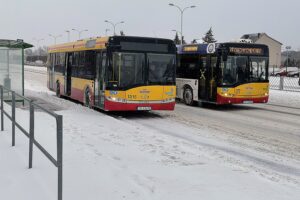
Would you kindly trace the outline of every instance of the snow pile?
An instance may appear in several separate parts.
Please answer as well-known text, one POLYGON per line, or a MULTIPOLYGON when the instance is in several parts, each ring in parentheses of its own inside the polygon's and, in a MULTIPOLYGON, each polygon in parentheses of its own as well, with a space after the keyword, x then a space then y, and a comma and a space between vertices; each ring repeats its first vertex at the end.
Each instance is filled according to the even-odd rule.
POLYGON ((300 108, 300 92, 291 92, 276 90, 270 90, 270 94, 269 101, 270 104, 274 104, 278 105, 287 106, 293 107, 300 108))
MULTIPOLYGON (((245 199, 294 199, 293 194, 299 196, 300 192, 296 192, 296 186, 277 184, 271 180, 265 179, 239 167, 232 167, 220 163, 212 157, 202 145, 197 145, 179 137, 173 137, 172 134, 179 130, 186 134, 193 130, 188 126, 168 121, 169 127, 159 125, 159 121, 164 120, 154 114, 153 119, 149 119, 148 128, 120 117, 113 117, 74 104, 71 109, 58 112, 64 116, 64 199, 80 200, 85 199, 131 199, 135 200, 144 199, 199 199, 199 196, 205 199, 240 199, 241 195, 245 199), (169 135, 160 133, 170 131, 169 135)), ((10 124, 6 118, 6 131, 0 135, 1 161, 0 170, 1 174, 0 189, 1 198, 6 199, 39 200, 56 199, 56 171, 53 165, 35 149, 34 154, 34 168, 30 170, 26 169, 28 154, 28 140, 18 132, 17 137, 17 146, 13 148, 9 147, 10 141, 9 131, 10 124)), ((37 134, 45 141, 49 140, 49 144, 43 143, 46 149, 53 151, 53 141, 54 132, 49 129, 49 119, 42 113, 35 113, 40 122, 37 126, 37 134), (43 132, 40 127, 44 127, 43 132)), ((194 130, 192 135, 197 134, 198 130, 194 130)), ((26 113, 26 111, 19 111, 19 113, 26 113)))

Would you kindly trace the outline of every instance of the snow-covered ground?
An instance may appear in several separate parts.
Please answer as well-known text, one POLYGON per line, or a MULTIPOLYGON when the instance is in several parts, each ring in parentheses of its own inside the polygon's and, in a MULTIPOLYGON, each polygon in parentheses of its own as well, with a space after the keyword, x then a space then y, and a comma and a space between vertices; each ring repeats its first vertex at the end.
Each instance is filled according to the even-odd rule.
MULTIPOLYGON (((174 112, 131 113, 127 114, 118 113, 108 114, 92 110, 75 103, 62 99, 58 99, 46 87, 46 76, 40 73, 33 73, 34 69, 26 68, 26 94, 64 117, 64 200, 129 199, 137 200, 144 199, 170 199, 174 200, 191 199, 292 199, 300 199, 300 110, 269 105, 256 105, 213 108, 188 107, 182 104, 177 104, 174 112)), ((5 119, 5 131, 0 133, 0 199, 15 200, 48 200, 56 198, 56 168, 35 149, 33 169, 27 169, 28 161, 28 140, 18 131, 16 147, 10 147, 11 140, 10 131, 11 124, 5 119)), ((36 112, 36 118, 38 122, 36 128, 37 139, 55 156, 55 146, 54 123, 45 113, 36 112)), ((299 106, 300 93, 283 93, 279 91, 270 91, 270 101, 274 104, 299 106)), ((19 121, 26 126, 27 124, 28 109, 18 109, 17 114, 19 121)))

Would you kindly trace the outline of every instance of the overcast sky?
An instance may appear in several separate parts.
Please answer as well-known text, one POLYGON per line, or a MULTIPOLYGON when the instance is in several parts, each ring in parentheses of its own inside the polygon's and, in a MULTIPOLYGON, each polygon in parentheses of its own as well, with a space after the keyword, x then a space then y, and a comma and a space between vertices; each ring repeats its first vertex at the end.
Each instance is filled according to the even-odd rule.
MULTIPOLYGON (((216 39, 221 42, 228 41, 235 39, 246 33, 251 33, 264 32, 284 44, 283 48, 287 45, 292 46, 292 49, 300 50, 300 0, 251 0, 146 0, 31 0, 0 0, 1 5, 0 20, 1 29, 0 36, 1 39, 15 39, 19 38, 23 39, 27 42, 36 44, 32 38, 44 38, 44 41, 40 42, 41 45, 47 45, 55 43, 49 34, 57 35, 62 34, 62 37, 57 39, 58 43, 67 42, 67 35, 66 30, 77 29, 88 29, 88 32, 82 33, 82 37, 103 36, 107 27, 111 30, 109 34, 113 33, 113 27, 103 21, 110 20, 116 22, 124 20, 126 23, 118 25, 116 29, 118 33, 122 29, 126 35, 131 35, 157 37, 174 38, 174 33, 170 30, 175 29, 180 30, 180 11, 174 7, 170 7, 168 3, 174 3, 181 7, 195 5, 197 8, 187 9, 184 13, 183 33, 187 42, 195 38, 200 39, 208 29, 212 27, 216 39)), ((78 39, 78 34, 75 32, 71 32, 71 40, 78 39)))

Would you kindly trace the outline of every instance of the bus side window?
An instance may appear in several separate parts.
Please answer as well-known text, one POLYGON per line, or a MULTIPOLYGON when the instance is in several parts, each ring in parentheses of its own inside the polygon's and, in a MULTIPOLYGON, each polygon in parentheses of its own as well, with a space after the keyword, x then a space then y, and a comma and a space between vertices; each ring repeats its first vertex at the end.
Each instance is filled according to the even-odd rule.
POLYGON ((85 76, 84 78, 93 80, 94 78, 95 80, 96 66, 96 52, 94 51, 86 51, 85 56, 84 68, 85 76))

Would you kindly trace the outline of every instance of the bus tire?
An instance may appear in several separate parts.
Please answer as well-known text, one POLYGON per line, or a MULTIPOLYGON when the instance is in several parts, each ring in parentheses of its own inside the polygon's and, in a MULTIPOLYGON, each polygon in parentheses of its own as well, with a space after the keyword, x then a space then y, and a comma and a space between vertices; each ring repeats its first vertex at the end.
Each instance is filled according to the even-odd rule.
POLYGON ((184 89, 183 98, 185 104, 190 106, 194 105, 193 94, 193 92, 191 88, 189 87, 187 87, 184 89))
POLYGON ((60 84, 58 80, 56 83, 56 96, 60 98, 61 97, 60 90, 60 84))
POLYGON ((84 106, 89 107, 91 107, 91 96, 90 89, 88 88, 86 88, 84 95, 84 106))

